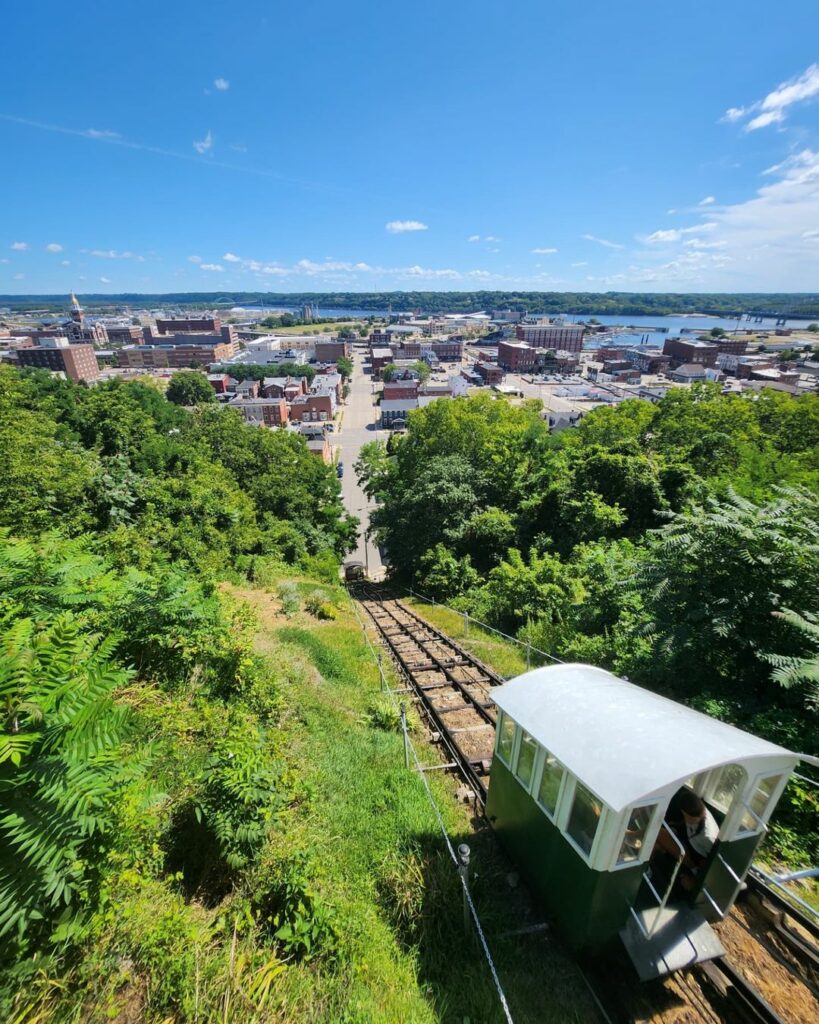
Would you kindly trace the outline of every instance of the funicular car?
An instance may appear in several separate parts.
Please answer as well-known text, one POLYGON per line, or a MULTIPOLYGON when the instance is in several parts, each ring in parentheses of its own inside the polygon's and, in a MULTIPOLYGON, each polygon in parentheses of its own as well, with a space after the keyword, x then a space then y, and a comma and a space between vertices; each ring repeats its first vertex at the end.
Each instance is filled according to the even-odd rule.
POLYGON ((648 979, 721 955, 724 951, 710 925, 726 915, 734 903, 772 812, 799 757, 792 752, 589 665, 571 664, 534 669, 493 690, 498 716, 486 813, 499 838, 573 948, 600 951, 619 935, 641 978, 648 979), (664 879, 651 869, 661 829, 685 852, 666 819, 670 802, 683 786, 700 796, 718 824, 719 833, 693 883, 683 890, 676 868, 664 879))

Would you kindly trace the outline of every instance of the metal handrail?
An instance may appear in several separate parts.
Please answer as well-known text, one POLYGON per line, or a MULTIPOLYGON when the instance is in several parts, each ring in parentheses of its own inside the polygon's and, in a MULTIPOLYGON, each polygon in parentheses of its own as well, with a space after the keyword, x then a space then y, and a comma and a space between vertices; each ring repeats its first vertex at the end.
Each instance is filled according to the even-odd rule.
POLYGON ((758 865, 754 865, 752 869, 770 885, 775 887, 780 890, 788 896, 788 898, 805 910, 814 918, 819 917, 819 911, 796 895, 775 877, 770 875, 759 867, 758 865))

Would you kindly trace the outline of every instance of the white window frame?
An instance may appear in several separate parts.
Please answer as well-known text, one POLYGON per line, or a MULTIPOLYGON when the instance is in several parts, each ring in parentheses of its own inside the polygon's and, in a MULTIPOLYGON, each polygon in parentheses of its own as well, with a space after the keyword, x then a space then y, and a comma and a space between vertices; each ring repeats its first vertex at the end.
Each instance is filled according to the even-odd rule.
POLYGON ((659 810, 664 798, 656 797, 645 798, 627 806, 618 816, 617 828, 613 835, 613 841, 608 860, 610 871, 618 871, 634 867, 648 860, 654 846, 663 818, 659 810), (628 821, 632 813, 646 807, 653 807, 651 818, 644 834, 643 844, 638 857, 630 861, 618 862, 618 857, 623 842, 628 821))
POLYGON ((506 712, 500 709, 500 718, 496 724, 496 733, 495 752, 499 760, 509 771, 514 773, 512 768, 512 764, 516 763, 516 757, 519 727, 515 721, 506 712), (502 732, 502 727, 507 719, 512 724, 513 730, 511 751, 507 762, 500 749, 500 744, 502 732))
POLYGON ((558 810, 555 820, 564 838, 584 861, 587 865, 592 866, 606 834, 609 816, 612 812, 608 806, 595 792, 572 773, 567 770, 566 774, 569 778, 568 783, 564 777, 558 810), (601 804, 602 810, 591 846, 588 852, 584 851, 568 832, 567 827, 578 784, 584 788, 601 804))
POLYGON ((564 763, 555 757, 555 759, 562 769, 562 776, 555 803, 554 811, 550 811, 540 803, 538 796, 547 754, 555 755, 541 746, 533 775, 533 782, 531 793, 538 807, 553 824, 557 824, 560 814, 562 799, 567 787, 567 780, 570 773, 564 763))
POLYGON ((532 791, 532 783, 536 775, 539 761, 543 748, 531 734, 521 726, 518 725, 513 749, 514 757, 513 761, 514 767, 510 769, 515 778, 518 783, 525 791, 531 795, 532 791), (518 768, 524 733, 529 736, 535 747, 535 754, 532 766, 532 772, 528 784, 525 784, 520 778, 518 772, 518 768))
POLYGON ((732 810, 731 816, 733 820, 730 829, 726 831, 726 836, 721 838, 739 839, 758 835, 767 830, 762 826, 767 825, 772 809, 775 808, 790 778, 790 772, 774 769, 760 771, 752 777, 748 776, 747 767, 746 774, 749 780, 738 807, 732 810), (743 827, 742 820, 747 810, 746 803, 750 806, 752 798, 761 782, 765 780, 779 775, 779 780, 771 792, 767 805, 760 817, 762 825, 756 820, 752 829, 743 827))

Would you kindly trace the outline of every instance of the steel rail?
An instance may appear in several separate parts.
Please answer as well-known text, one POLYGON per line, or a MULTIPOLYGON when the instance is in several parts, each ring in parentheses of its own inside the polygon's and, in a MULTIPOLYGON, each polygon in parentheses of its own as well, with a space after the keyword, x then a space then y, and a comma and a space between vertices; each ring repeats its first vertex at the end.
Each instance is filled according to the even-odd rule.
POLYGON ((786 1024, 783 1019, 754 987, 741 976, 725 956, 714 960, 698 964, 695 969, 714 988, 751 1024, 786 1024))
POLYGON ((385 598, 366 587, 360 587, 361 602, 376 627, 393 659, 420 702, 427 717, 440 736, 481 806, 485 806, 488 789, 486 779, 485 758, 471 758, 462 749, 458 739, 457 727, 451 727, 446 720, 449 713, 467 710, 477 715, 482 726, 494 727, 495 719, 490 713, 493 702, 479 699, 468 690, 469 685, 491 687, 504 682, 499 676, 440 631, 433 627, 393 598, 385 598), (441 689, 456 693, 464 703, 458 707, 446 708, 437 706, 432 696, 441 689), (410 640, 429 660, 420 666, 410 660, 399 640, 410 640), (454 676, 452 669, 458 667, 473 668, 483 677, 465 683, 454 676), (458 656, 451 662, 430 652, 427 645, 432 643, 447 647, 458 656), (438 671, 446 681, 434 684, 425 683, 417 677, 421 672, 438 671), (410 620, 404 622, 384 603, 389 600, 410 620))

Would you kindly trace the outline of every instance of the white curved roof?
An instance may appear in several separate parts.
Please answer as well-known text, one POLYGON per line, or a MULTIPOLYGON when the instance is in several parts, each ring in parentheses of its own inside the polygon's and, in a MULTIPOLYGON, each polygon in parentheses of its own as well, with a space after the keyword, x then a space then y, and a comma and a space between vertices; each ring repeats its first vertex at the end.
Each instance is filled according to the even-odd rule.
POLYGON ((582 664, 567 664, 536 669, 519 676, 492 691, 496 704, 562 763, 612 809, 617 811, 673 784, 679 784, 698 773, 729 763, 745 763, 758 759, 779 759, 783 771, 796 765, 799 757, 783 748, 619 678, 605 670, 582 664))

